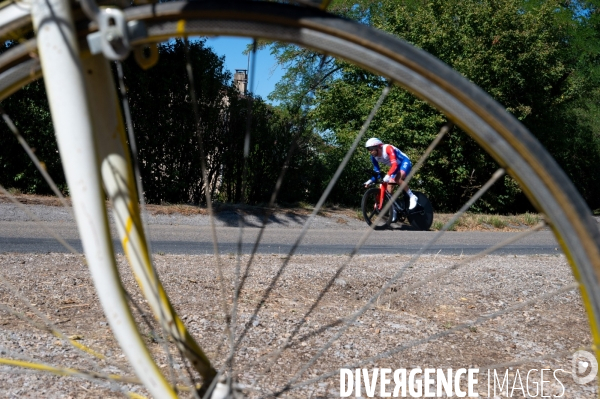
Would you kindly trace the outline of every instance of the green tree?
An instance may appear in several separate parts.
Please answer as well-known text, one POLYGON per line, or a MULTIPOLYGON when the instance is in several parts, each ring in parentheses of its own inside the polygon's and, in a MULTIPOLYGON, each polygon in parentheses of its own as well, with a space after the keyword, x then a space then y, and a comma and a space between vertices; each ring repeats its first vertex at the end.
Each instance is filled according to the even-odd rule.
MULTIPOLYGON (((189 83, 186 68, 185 43, 178 40, 159 45, 159 63, 146 71, 142 71, 131 56, 124 65, 125 79, 135 135, 139 151, 139 158, 146 200, 152 203, 204 202, 204 182, 202 178, 199 145, 195 124, 195 119, 189 93, 189 83)), ((231 78, 231 74, 223 70, 223 60, 204 46, 204 41, 194 41, 189 44, 190 61, 194 72, 195 86, 201 120, 199 128, 202 133, 208 168, 208 185, 213 192, 216 188, 218 171, 214 166, 220 158, 222 149, 219 132, 223 131, 227 122, 225 98, 232 92, 228 85, 231 78)))
POLYGON ((264 203, 269 201, 283 167, 288 164, 283 171, 285 174, 278 197, 279 201, 290 202, 313 200, 319 191, 321 166, 317 153, 320 142, 304 124, 297 114, 291 114, 283 108, 277 108, 269 105, 259 98, 252 98, 251 139, 250 151, 245 172, 243 170, 243 147, 249 98, 238 97, 231 103, 232 126, 239 126, 232 129, 228 140, 231 144, 225 159, 227 159, 223 166, 223 183, 222 190, 227 202, 239 202, 243 199, 250 203, 264 203), (245 177, 245 190, 242 198, 242 181, 245 177))
MULTIPOLYGON (((146 201, 153 203, 202 203, 206 201, 204 189, 207 184, 214 198, 218 201, 259 203, 268 201, 287 158, 290 160, 279 198, 284 201, 294 202, 307 199, 317 191, 319 181, 314 179, 315 171, 320 168, 315 149, 318 145, 299 120, 294 119, 289 112, 268 105, 260 98, 238 92, 231 82, 231 74, 225 70, 223 60, 200 40, 189 43, 189 55, 194 73, 195 87, 200 115, 200 126, 207 165, 208 183, 203 180, 199 144, 195 119, 189 93, 185 45, 182 41, 173 41, 159 46, 159 63, 147 71, 142 71, 132 57, 124 62, 125 80, 137 145, 146 201), (243 147, 248 121, 251 135, 250 155, 244 169, 243 147)), ((27 86, 2 104, 21 132, 62 188, 66 187, 51 122, 43 81, 38 81, 27 86)), ((49 188, 5 124, 0 124, 0 184, 32 193, 50 193, 49 188)))
POLYGON ((217 56, 200 41, 190 43, 189 49, 201 122, 200 127, 206 159, 208 183, 203 181, 198 137, 195 126, 195 119, 190 101, 186 68, 185 45, 181 40, 159 46, 160 62, 144 73, 132 59, 126 63, 126 81, 137 143, 146 197, 149 202, 186 202, 205 203, 204 187, 207 183, 214 199, 221 201, 259 203, 268 201, 286 158, 293 137, 300 137, 279 198, 295 201, 304 200, 316 190, 309 189, 314 183, 310 171, 315 165, 312 144, 299 127, 283 110, 275 109, 251 94, 239 93, 231 83, 231 74, 223 69, 223 59, 217 56), (245 136, 249 125, 251 138, 249 158, 245 165, 243 156, 245 136), (248 110, 252 114, 248 126, 248 110))
MULTIPOLYGON (((591 3, 563 3, 556 1, 501 0, 497 1, 417 0, 385 0, 378 2, 353 2, 339 1, 333 4, 333 10, 398 36, 438 57, 488 92, 527 126, 549 150, 572 178, 590 205, 598 204, 600 186, 596 171, 600 165, 597 125, 592 115, 596 107, 588 100, 597 96, 597 44, 589 45, 590 40, 597 38, 596 10, 591 3)), ((315 124, 330 146, 325 155, 330 168, 337 164, 371 108, 385 83, 367 72, 338 61, 329 61, 323 74, 327 76, 318 89, 311 115, 319 121, 315 124)), ((435 152, 411 185, 430 194, 438 210, 453 210, 486 181, 498 166, 467 136, 456 128, 435 152)), ((400 89, 394 89, 374 120, 367 135, 379 137, 398 146, 416 160, 445 121, 444 117, 431 107, 400 89)), ((304 71, 315 70, 318 58, 306 50, 300 51, 294 46, 275 45, 272 49, 284 63, 299 66, 290 70, 272 97, 281 101, 299 94, 301 90, 289 92, 289 82, 296 82, 297 87, 305 86, 313 78, 304 71)), ((507 177, 477 204, 476 209, 497 212, 513 212, 528 208, 528 202, 512 180, 507 177)), ((333 195, 337 200, 357 203, 359 192, 352 183, 368 158, 365 153, 358 153, 333 195)))
MULTIPOLYGON (((13 121, 38 158, 61 189, 66 189, 65 179, 59 157, 43 80, 39 80, 28 85, 23 89, 2 102, 2 106, 13 121)), ((8 188, 15 188, 26 193, 50 194, 52 191, 6 124, 3 121, 0 125, 0 184, 8 188)))

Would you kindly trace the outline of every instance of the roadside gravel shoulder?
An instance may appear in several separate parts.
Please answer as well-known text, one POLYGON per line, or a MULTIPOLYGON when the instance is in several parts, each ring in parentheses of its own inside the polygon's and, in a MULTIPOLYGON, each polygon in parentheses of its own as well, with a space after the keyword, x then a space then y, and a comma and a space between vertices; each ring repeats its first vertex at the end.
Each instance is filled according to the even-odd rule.
MULTIPOLYGON (((210 219, 208 215, 197 213, 189 213, 172 212, 166 213, 157 206, 148 206, 147 221, 149 225, 175 225, 206 226, 210 225, 210 219)), ((352 211, 348 210, 332 211, 328 210, 320 214, 316 215, 311 223, 311 228, 323 229, 321 228, 351 229, 364 228, 365 223, 351 215, 352 211)), ((27 208, 38 220, 52 222, 73 222, 72 210, 59 206, 55 206, 53 202, 49 204, 26 202, 27 208)), ((276 212, 268 217, 267 225, 295 228, 302 228, 310 216, 310 211, 303 209, 284 209, 276 212)), ((233 209, 225 209, 216 213, 215 222, 218 227, 239 227, 240 215, 244 214, 246 226, 251 227, 260 227, 263 222, 263 215, 250 213, 233 209)), ((35 220, 18 206, 0 197, 0 221, 31 221, 35 220)), ((109 211, 109 216, 112 224, 112 217, 109 211)))
MULTIPOLYGON (((435 278, 420 287, 416 284, 461 261, 464 257, 429 255, 405 270, 394 285, 383 294, 315 364, 303 379, 334 371, 333 377, 290 393, 290 397, 339 397, 339 367, 427 368, 482 368, 477 390, 482 397, 488 396, 484 367, 521 359, 520 371, 524 383, 528 370, 544 368, 557 372, 568 398, 594 398, 597 392, 597 380, 584 385, 574 384, 570 376, 560 370, 571 370, 570 354, 578 348, 587 348, 591 342, 584 311, 578 291, 559 294, 479 324, 475 321, 483 315, 502 311, 571 283, 573 278, 564 256, 491 256, 464 265, 443 278, 435 278), (378 360, 364 360, 388 351, 398 352, 378 360), (465 322, 466 327, 454 332, 449 330, 465 322), (439 339, 424 341, 437 334, 439 339), (541 362, 532 359, 549 356, 541 362)), ((275 255, 257 255, 240 298, 238 313, 238 329, 248 328, 248 332, 236 355, 234 364, 241 370, 240 383, 270 389, 283 383, 326 342, 336 334, 339 327, 323 328, 355 312, 410 260, 411 256, 358 256, 338 275, 336 271, 346 260, 347 256, 295 256, 285 271, 279 270, 285 257, 275 255), (271 371, 263 362, 254 362, 283 344, 319 297, 320 301, 294 337, 292 347, 283 353, 271 371), (321 296, 324 286, 331 280, 334 284, 321 296), (259 304, 263 305, 257 316, 252 316, 259 304)), ((114 366, 102 361, 96 361, 45 332, 34 329, 23 320, 4 313, 0 319, 0 344, 5 356, 24 356, 48 363, 131 376, 131 370, 111 334, 96 295, 89 272, 79 257, 68 254, 0 254, 4 277, 13 284, 69 336, 79 336, 78 341, 108 356, 114 366)), ((221 312, 216 264, 212 256, 164 255, 154 258, 158 273, 184 322, 219 368, 225 357, 225 322, 221 312)), ((0 367, 0 397, 50 397, 107 398, 120 397, 108 384, 25 373, 11 367, 0 367)), ((117 256, 124 287, 136 303, 148 311, 123 256, 117 256)), ((146 325, 137 317, 147 344, 161 365, 167 365, 165 354, 146 325)), ((236 256, 226 256, 221 259, 225 287, 233 287, 236 270, 236 256)), ((23 305, 6 290, 0 289, 0 302, 23 310, 23 305)), ((560 396, 563 388, 553 381, 544 394, 560 396)), ((144 395, 145 390, 129 385, 128 390, 144 395)), ((515 368, 508 373, 511 384, 515 378, 515 368)), ((504 375, 506 367, 498 367, 499 375, 504 375)), ((532 381, 540 383, 539 372, 532 381)))
MULTIPOLYGON (((169 225, 208 226, 211 222, 204 208, 188 205, 147 205, 146 220, 149 225, 169 225)), ((348 230, 365 229, 365 224, 355 209, 335 207, 329 207, 318 213, 313 219, 310 227, 314 229, 333 229, 348 230)), ((71 209, 63 208, 57 198, 32 195, 25 195, 21 194, 16 197, 40 220, 54 222, 73 221, 71 209)), ((216 206, 215 221, 216 227, 238 227, 242 214, 247 227, 261 227, 267 208, 256 207, 227 205, 216 206)), ((267 225, 290 228, 302 228, 312 213, 312 209, 300 208, 279 208, 268 217, 267 225)), ((6 197, 0 195, 0 221, 32 221, 31 217, 14 204, 6 197)), ((474 228, 461 226, 457 230, 464 231, 472 230, 481 231, 517 231, 527 229, 527 225, 515 226, 509 225, 505 228, 499 229, 486 223, 482 223, 474 228)), ((600 230, 600 216, 594 216, 597 222, 600 230)), ((111 212, 108 216, 112 223, 111 212)))

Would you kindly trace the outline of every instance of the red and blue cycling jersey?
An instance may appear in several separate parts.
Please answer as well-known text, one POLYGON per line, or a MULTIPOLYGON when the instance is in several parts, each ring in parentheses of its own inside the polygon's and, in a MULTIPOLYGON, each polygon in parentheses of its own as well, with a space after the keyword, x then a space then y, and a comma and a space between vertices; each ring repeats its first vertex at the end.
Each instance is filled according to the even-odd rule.
MULTIPOLYGON (((390 168, 387 173, 390 179, 395 179, 400 170, 404 170, 407 175, 409 173, 413 165, 407 155, 392 145, 384 144, 382 150, 382 155, 377 157, 371 156, 371 160, 373 164, 374 171, 378 173, 381 172, 379 164, 390 166, 390 168)), ((375 182, 375 176, 371 179, 375 182)))

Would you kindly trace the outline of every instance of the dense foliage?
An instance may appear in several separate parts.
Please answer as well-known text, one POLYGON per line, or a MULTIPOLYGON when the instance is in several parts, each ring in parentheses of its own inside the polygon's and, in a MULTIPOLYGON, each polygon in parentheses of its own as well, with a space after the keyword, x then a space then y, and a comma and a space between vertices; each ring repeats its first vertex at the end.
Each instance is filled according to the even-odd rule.
MULTIPOLYGON (((286 173, 279 202, 315 201, 328 183, 387 82, 345 62, 291 45, 261 42, 261 47, 268 47, 288 72, 270 97, 279 104, 273 107, 259 98, 237 92, 231 81, 231 74, 223 69, 223 61, 199 40, 189 46, 201 119, 199 128, 206 152, 208 183, 202 180, 197 130, 190 100, 183 42, 172 41, 160 46, 160 63, 144 72, 131 59, 124 63, 128 93, 138 145, 146 197, 149 202, 182 202, 203 203, 206 184, 218 201, 259 203, 268 201, 280 173, 286 173), (252 136, 248 161, 243 158, 244 137, 249 126, 252 136)), ((331 11, 386 31, 432 53, 492 95, 532 131, 565 170, 593 210, 600 207, 600 57, 600 13, 595 2, 543 0, 333 0, 331 11)), ((410 186, 427 193, 438 211, 454 211, 490 177, 498 165, 467 135, 455 127, 442 141, 410 186)), ((404 90, 395 86, 372 122, 365 139, 374 136, 400 147, 415 163, 448 118, 404 90)), ((65 190, 42 82, 34 83, 2 103, 61 187, 65 190)), ((0 184, 29 192, 50 191, 6 127, 0 123, 0 184)), ((520 212, 531 207, 520 189, 508 175, 477 203, 475 210, 507 213, 520 212)), ((366 179, 364 169, 370 167, 368 154, 360 149, 352 159, 328 200, 348 205, 358 205, 362 192, 360 183, 366 179)))
MULTIPOLYGON (((598 127, 598 14, 594 4, 577 2, 507 0, 490 1, 468 0, 385 0, 377 2, 360 2, 340 0, 332 5, 335 11, 398 36, 438 57, 488 92, 526 125, 560 163, 593 209, 600 207, 600 138, 598 127)), ((324 155, 330 174, 340 160, 386 84, 382 79, 341 61, 328 60, 325 64, 311 52, 289 45, 272 44, 271 49, 288 69, 288 74, 271 97, 284 103, 291 98, 295 100, 317 73, 323 76, 310 113, 315 119, 316 131, 328 146, 324 155)), ((454 210, 490 177, 497 166, 471 139, 455 128, 415 178, 411 187, 428 192, 438 210, 454 210)), ((385 102, 367 134, 396 145, 416 160, 446 121, 445 117, 428 105, 397 87, 385 102)), ((515 182, 507 177, 477 204, 476 209, 497 212, 516 212, 527 208, 529 204, 515 182)), ((361 192, 356 186, 363 168, 369 166, 367 153, 360 152, 355 155, 331 199, 339 202, 358 201, 361 192)))
MULTIPOLYGON (((200 117, 200 132, 206 157, 208 183, 213 197, 220 201, 260 203, 267 202, 289 151, 290 143, 298 128, 283 112, 268 105, 261 99, 239 93, 231 83, 231 73, 223 70, 223 61, 209 48, 204 47, 201 40, 190 44, 189 51, 194 73, 195 88, 200 117), (248 125, 251 136, 249 157, 244 172, 244 139, 248 125), (247 116, 251 109, 251 119, 249 125, 247 116)), ((198 136, 188 87, 188 77, 185 66, 185 44, 180 40, 161 46, 159 64, 144 73, 132 59, 126 65, 126 83, 138 146, 146 197, 149 202, 184 202, 201 203, 205 202, 198 136)), ((290 201, 304 199, 313 191, 313 181, 307 178, 306 171, 310 171, 314 163, 310 144, 302 135, 292 164, 286 169, 287 177, 281 199, 290 201)))
MULTIPOLYGON (((2 102, 2 106, 14 122, 21 134, 32 148, 49 173, 55 180, 61 189, 66 190, 66 185, 59 157, 43 81, 42 79, 27 86, 2 102)), ((5 123, 3 121, 0 125, 0 185, 9 188, 15 188, 24 192, 50 194, 50 188, 29 158, 5 123)))
MULTIPOLYGON (((317 193, 319 184, 312 177, 318 165, 314 152, 313 135, 307 134, 300 122, 283 110, 273 108, 261 99, 239 93, 231 81, 231 74, 223 69, 223 61, 200 40, 189 44, 189 55, 194 73, 195 87, 200 117, 200 132, 206 153, 208 184, 213 197, 218 201, 259 203, 268 201, 288 155, 293 137, 297 137, 293 160, 285 170, 286 174, 280 200, 286 201, 310 200, 317 193), (244 138, 248 125, 251 133, 250 152, 245 171, 243 154, 244 138), (249 125, 247 116, 250 106, 252 114, 249 125)), ((172 41, 159 47, 159 64, 144 72, 131 57, 124 64, 125 80, 139 156, 146 200, 151 203, 203 203, 205 198, 198 138, 190 96, 186 63, 185 44, 181 41, 172 41)), ((27 141, 36 148, 38 157, 45 162, 51 175, 66 189, 53 134, 43 82, 39 80, 5 101, 3 105, 14 120, 27 141)), ((26 192, 48 193, 48 187, 6 126, 1 124, 0 164, 2 168, 0 184, 26 192)))

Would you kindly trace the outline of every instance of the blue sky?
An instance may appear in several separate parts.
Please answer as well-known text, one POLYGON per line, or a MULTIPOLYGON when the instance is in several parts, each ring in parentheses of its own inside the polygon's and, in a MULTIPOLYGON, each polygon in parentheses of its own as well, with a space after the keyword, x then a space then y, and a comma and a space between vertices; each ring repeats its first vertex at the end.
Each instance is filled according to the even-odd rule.
MULTIPOLYGON (((276 62, 274 57, 270 55, 269 50, 256 51, 256 73, 249 72, 250 79, 255 79, 249 86, 253 88, 254 93, 260 96, 268 102, 267 96, 273 91, 275 85, 280 79, 285 71, 280 67, 276 67, 276 62)), ((225 67, 233 74, 236 69, 248 69, 248 56, 243 54, 248 44, 252 44, 252 40, 248 38, 226 37, 214 37, 206 39, 206 46, 211 47, 216 54, 225 56, 225 67)))

